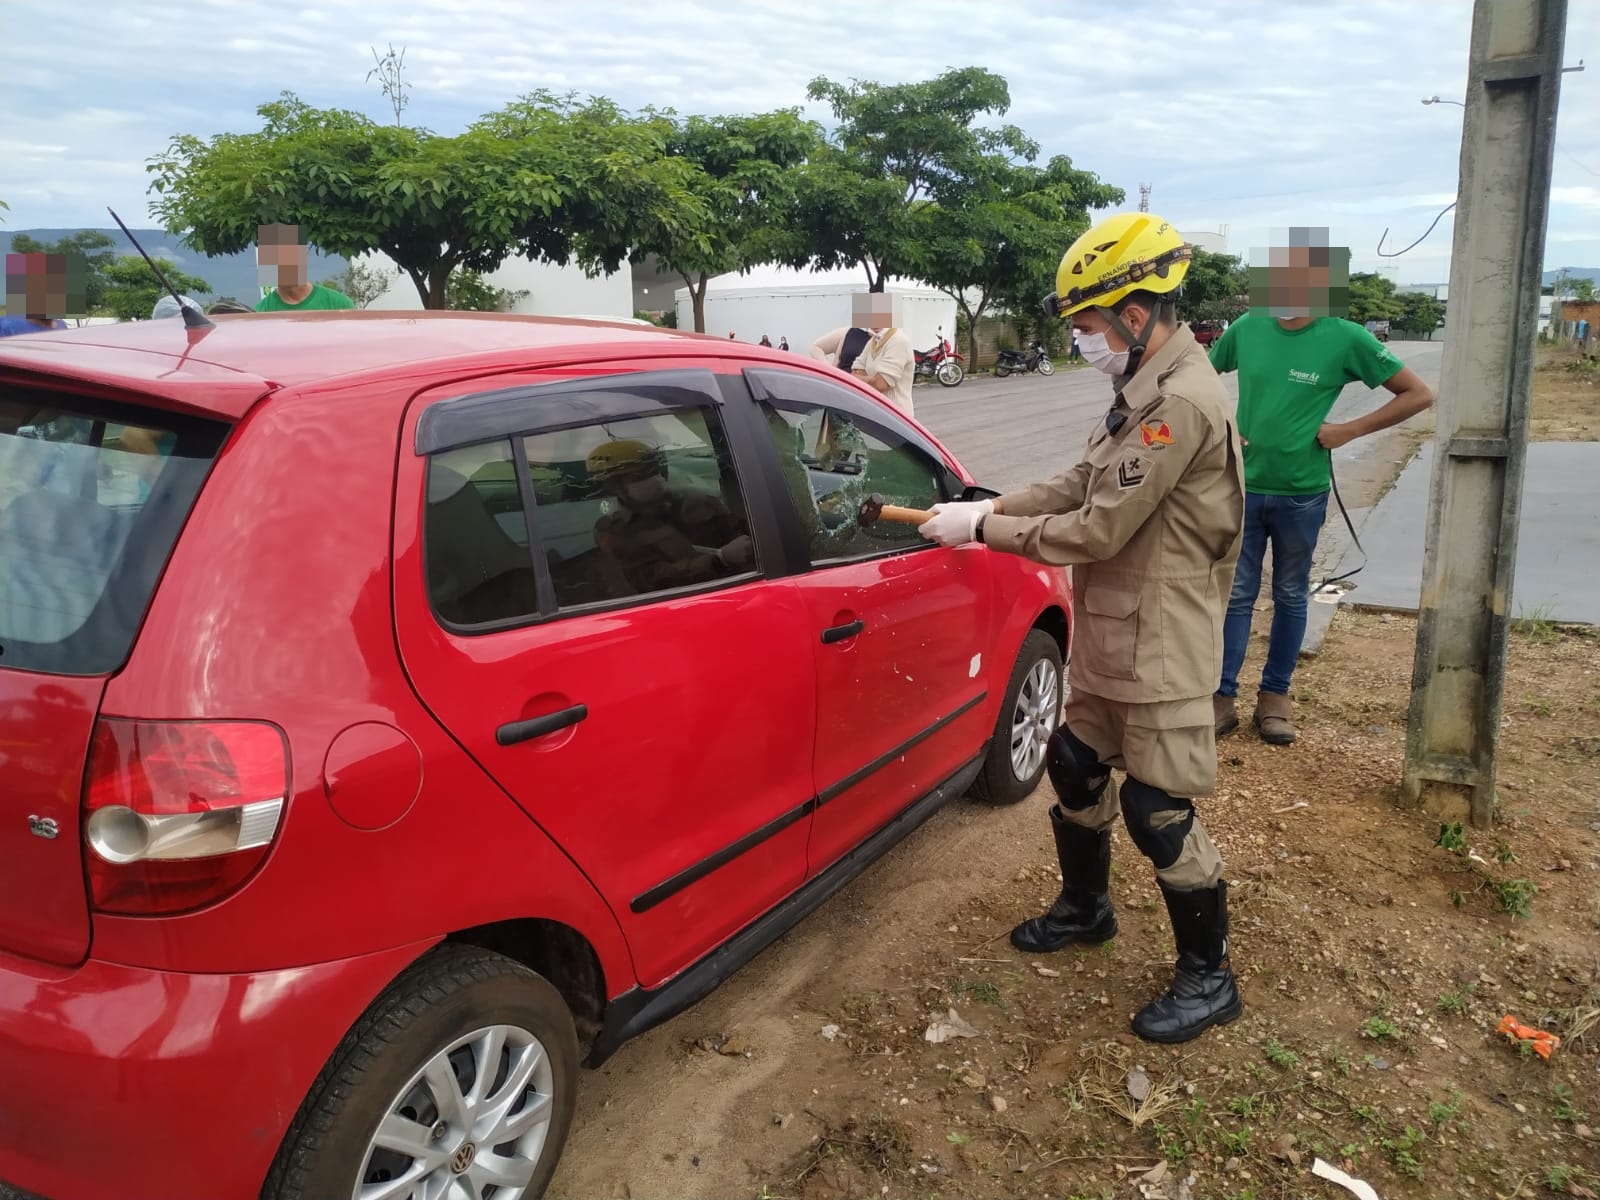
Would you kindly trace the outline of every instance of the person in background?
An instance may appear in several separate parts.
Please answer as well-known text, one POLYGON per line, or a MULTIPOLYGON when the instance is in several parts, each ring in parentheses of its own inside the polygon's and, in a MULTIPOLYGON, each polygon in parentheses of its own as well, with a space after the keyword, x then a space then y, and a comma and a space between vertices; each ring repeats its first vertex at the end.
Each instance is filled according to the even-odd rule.
POLYGON ((894 407, 908 417, 913 416, 912 388, 915 374, 915 352, 908 335, 893 324, 892 297, 884 293, 869 293, 866 297, 869 307, 868 320, 871 336, 851 366, 851 373, 884 395, 894 407))
POLYGON ((789 351, 790 347, 786 335, 784 336, 780 336, 780 339, 778 348, 783 351, 789 351))
POLYGON ((6 254, 6 314, 0 317, 0 337, 66 329, 65 315, 82 315, 86 308, 85 295, 87 264, 84 254, 57 254, 41 252, 16 252, 6 254))
POLYGON ((1239 372, 1238 428, 1244 444, 1245 510, 1244 538, 1224 623, 1221 677, 1213 702, 1215 733, 1220 738, 1239 726, 1236 698, 1267 550, 1271 548, 1273 612, 1267 653, 1252 719, 1264 742, 1289 745, 1297 738, 1289 689, 1305 634, 1313 557, 1324 521, 1332 476, 1331 451, 1355 439, 1394 426, 1427 409, 1434 400, 1430 388, 1370 332, 1345 317, 1348 312, 1349 248, 1328 248, 1326 229, 1300 227, 1280 232, 1277 245, 1251 256, 1251 310, 1228 326, 1209 352, 1217 372, 1239 372), (1356 382, 1392 393, 1385 405, 1347 422, 1326 422, 1344 387, 1356 382))
POLYGON ((735 331, 730 330, 728 337, 731 340, 736 340, 736 336, 735 331))
MULTIPOLYGON (((152 319, 165 319, 180 316, 179 302, 169 294, 164 294, 158 300, 152 309, 152 319)), ((193 311, 203 313, 202 306, 191 297, 185 295, 181 297, 183 307, 193 311)))
POLYGON ((235 300, 225 298, 214 303, 206 310, 209 315, 222 315, 251 313, 256 310, 235 300))
POLYGON ((255 311, 269 312, 355 309, 353 301, 342 292, 309 282, 309 251, 301 236, 297 225, 271 224, 258 227, 258 265, 263 285, 276 285, 256 304, 255 311))
POLYGON ((772 348, 772 343, 768 335, 764 334, 760 337, 759 345, 766 348, 772 348))
POLYGON ((1077 329, 1073 327, 1071 339, 1071 344, 1069 356, 1069 361, 1076 362, 1082 359, 1077 329))

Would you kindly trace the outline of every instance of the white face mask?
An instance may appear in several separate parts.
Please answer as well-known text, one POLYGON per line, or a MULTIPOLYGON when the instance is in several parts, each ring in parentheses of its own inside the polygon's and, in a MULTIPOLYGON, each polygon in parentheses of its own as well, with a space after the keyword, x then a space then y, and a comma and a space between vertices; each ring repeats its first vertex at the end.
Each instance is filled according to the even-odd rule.
POLYGON ((1081 354, 1095 368, 1109 375, 1118 376, 1126 373, 1129 361, 1129 351, 1114 352, 1110 350, 1106 334, 1102 332, 1090 332, 1079 330, 1076 334, 1081 354))

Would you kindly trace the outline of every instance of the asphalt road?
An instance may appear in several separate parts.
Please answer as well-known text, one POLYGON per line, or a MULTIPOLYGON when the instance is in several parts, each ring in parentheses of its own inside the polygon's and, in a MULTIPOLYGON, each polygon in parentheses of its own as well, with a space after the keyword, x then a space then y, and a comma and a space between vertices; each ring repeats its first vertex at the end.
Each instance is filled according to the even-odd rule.
MULTIPOLYGON (((954 389, 935 384, 918 385, 914 397, 916 416, 952 451, 982 485, 1004 491, 1052 477, 1078 462, 1092 428, 1101 420, 1113 397, 1109 380, 1093 368, 1078 367, 1049 376, 971 377, 954 389)), ((1394 352, 1437 390, 1444 342, 1393 342, 1394 352)), ((1382 388, 1375 392, 1358 383, 1344 389, 1329 418, 1338 422, 1380 406, 1389 396, 1382 388)), ((1371 438, 1348 444, 1335 453, 1335 465, 1354 462, 1372 450, 1371 438)), ((1237 401, 1237 376, 1232 373, 1221 378, 1231 402, 1237 401)))

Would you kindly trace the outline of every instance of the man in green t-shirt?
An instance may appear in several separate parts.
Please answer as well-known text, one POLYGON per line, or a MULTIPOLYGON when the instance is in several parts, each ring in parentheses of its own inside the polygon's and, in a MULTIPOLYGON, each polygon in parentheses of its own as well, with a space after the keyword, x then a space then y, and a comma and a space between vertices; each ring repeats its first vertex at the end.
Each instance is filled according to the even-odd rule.
POLYGON ((1223 630, 1222 674, 1213 703, 1218 738, 1238 727, 1236 695, 1267 548, 1271 546, 1273 606, 1271 632, 1253 720, 1264 741, 1283 746, 1296 738, 1288 691, 1306 629, 1312 559, 1325 515, 1331 479, 1331 451, 1348 442, 1402 422, 1432 405, 1433 393, 1417 375, 1363 327, 1337 314, 1347 312, 1349 249, 1327 247, 1326 229, 1291 229, 1287 246, 1273 246, 1266 269, 1252 268, 1252 310, 1231 324, 1209 352, 1218 373, 1239 372, 1238 430, 1244 446, 1245 511, 1243 539, 1223 630), (1356 382, 1394 394, 1382 407, 1348 422, 1328 423, 1327 418, 1345 385, 1356 382))
POLYGON ((297 312, 315 310, 351 309, 355 306, 348 296, 336 290, 309 282, 308 250, 296 225, 273 224, 260 226, 258 230, 258 264, 264 284, 271 282, 277 285, 254 306, 257 312, 297 312))

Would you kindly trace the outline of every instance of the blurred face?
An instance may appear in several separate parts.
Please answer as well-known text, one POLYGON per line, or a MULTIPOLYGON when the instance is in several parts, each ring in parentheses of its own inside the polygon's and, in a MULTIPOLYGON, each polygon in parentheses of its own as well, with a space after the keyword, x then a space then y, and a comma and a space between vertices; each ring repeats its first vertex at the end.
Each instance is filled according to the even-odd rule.
POLYGON ((1297 227, 1274 232, 1272 246, 1252 249, 1249 275, 1251 310, 1281 320, 1348 315, 1349 251, 1347 247, 1329 247, 1327 228, 1297 227))
POLYGON ((302 241, 298 225, 261 225, 258 230, 258 265, 260 280, 263 285, 292 288, 302 286, 308 279, 308 249, 302 241))
POLYGON ((852 322, 856 327, 869 329, 875 332, 894 325, 893 297, 886 293, 861 293, 854 297, 852 307, 852 322))
POLYGON ((84 254, 55 254, 32 252, 6 254, 6 307, 8 313, 25 316, 36 321, 50 321, 67 317, 84 315, 87 266, 84 254))

